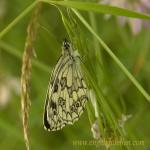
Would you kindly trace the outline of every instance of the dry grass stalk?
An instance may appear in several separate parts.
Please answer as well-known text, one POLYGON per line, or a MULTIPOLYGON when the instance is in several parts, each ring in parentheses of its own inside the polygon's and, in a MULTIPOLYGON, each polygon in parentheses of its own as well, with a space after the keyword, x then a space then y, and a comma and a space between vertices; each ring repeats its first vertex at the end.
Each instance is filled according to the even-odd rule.
POLYGON ((21 76, 21 102, 22 116, 23 128, 24 134, 24 138, 27 150, 29 150, 29 146, 28 129, 28 123, 29 113, 29 109, 31 102, 29 98, 29 89, 31 76, 31 72, 32 66, 31 61, 33 54, 33 44, 35 40, 36 36, 37 29, 38 27, 38 23, 37 23, 40 10, 41 6, 41 3, 39 3, 36 7, 34 13, 33 11, 33 16, 31 17, 31 21, 30 21, 28 26, 27 29, 27 34, 25 46, 23 56, 23 60, 21 76))

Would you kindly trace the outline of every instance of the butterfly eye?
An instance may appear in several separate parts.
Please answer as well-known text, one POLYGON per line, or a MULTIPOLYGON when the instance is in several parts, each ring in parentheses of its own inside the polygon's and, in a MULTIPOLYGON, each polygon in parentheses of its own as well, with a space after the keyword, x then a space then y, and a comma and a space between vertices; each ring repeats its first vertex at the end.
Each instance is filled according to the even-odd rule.
POLYGON ((67 51, 70 47, 70 45, 68 41, 67 40, 66 38, 63 43, 63 46, 67 51))

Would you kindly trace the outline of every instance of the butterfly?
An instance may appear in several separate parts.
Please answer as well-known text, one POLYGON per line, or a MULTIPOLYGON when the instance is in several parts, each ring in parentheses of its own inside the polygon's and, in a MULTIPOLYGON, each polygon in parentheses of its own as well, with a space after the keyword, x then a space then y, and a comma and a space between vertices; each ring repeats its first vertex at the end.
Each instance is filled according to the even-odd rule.
POLYGON ((62 48, 62 53, 55 67, 52 72, 49 83, 45 102, 44 115, 43 119, 44 123, 44 128, 48 130, 49 131, 55 131, 60 130, 68 124, 72 124, 79 119, 79 118, 83 112, 85 107, 85 105, 88 99, 87 92, 87 87, 83 78, 83 77, 80 65, 80 59, 79 55, 76 50, 75 52, 73 49, 72 45, 66 40, 64 40, 62 48))

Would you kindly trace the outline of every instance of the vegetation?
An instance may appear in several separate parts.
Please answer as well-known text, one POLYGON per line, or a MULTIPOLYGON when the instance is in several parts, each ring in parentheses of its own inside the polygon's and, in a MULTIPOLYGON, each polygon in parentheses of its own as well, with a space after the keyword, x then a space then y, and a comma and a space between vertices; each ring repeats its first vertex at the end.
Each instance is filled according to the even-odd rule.
POLYGON ((31 149, 35 150, 76 149, 101 149, 120 150, 124 149, 131 150, 148 150, 150 147, 149 143, 150 137, 149 129, 150 123, 150 105, 149 107, 150 99, 150 80, 149 76, 150 72, 149 68, 150 62, 149 58, 150 42, 149 43, 150 35, 149 29, 143 26, 138 32, 132 32, 136 26, 131 28, 130 23, 137 18, 144 22, 146 19, 149 24, 150 15, 148 14, 110 5, 104 5, 96 0, 90 1, 57 1, 47 0, 33 1, 27 0, 23 2, 18 0, 13 0, 9 1, 3 0, 0 3, 0 99, 0 148, 5 150, 16 149, 31 149), (84 114, 81 117, 73 126, 69 125, 57 132, 49 132, 44 130, 43 125, 43 114, 45 98, 50 75, 52 70, 61 54, 61 50, 62 42, 64 38, 68 39, 78 51, 81 57, 82 67, 84 75, 89 91, 89 97, 84 114), (128 19, 127 23, 122 24, 118 22, 118 16, 124 16, 128 19))

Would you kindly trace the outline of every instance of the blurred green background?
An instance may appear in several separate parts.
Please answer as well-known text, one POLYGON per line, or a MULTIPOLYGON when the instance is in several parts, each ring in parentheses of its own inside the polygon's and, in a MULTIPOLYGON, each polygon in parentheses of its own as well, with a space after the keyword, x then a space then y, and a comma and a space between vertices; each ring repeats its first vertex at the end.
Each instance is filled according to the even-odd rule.
MULTIPOLYGON (((81 146, 74 146, 72 141, 87 140, 94 140, 91 130, 91 125, 88 118, 87 109, 79 120, 72 126, 67 126, 60 131, 56 132, 48 132, 43 129, 43 112, 46 93, 51 70, 55 65, 61 53, 61 45, 64 38, 68 37, 59 12, 55 7, 47 4, 43 4, 41 14, 39 20, 39 26, 37 37, 34 46, 37 57, 33 59, 44 64, 44 68, 33 65, 32 72, 32 76, 30 90, 30 98, 32 103, 30 108, 29 127, 29 133, 31 149, 35 150, 76 149, 103 149, 104 147, 95 148, 95 145, 81 146)), ((0 149, 7 150, 20 150, 25 148, 21 118, 20 82, 22 58, 27 32, 26 31, 32 12, 31 12, 6 34, 0 42, 0 149)), ((103 62, 103 66, 101 70, 103 73, 103 78, 99 73, 96 77, 101 79, 101 89, 107 100, 115 115, 116 120, 120 119, 122 115, 131 115, 131 117, 126 121, 124 126, 125 134, 129 136, 134 140, 144 140, 144 146, 135 146, 134 149, 145 150, 150 150, 150 105, 119 68, 116 64, 100 46, 98 46, 103 62)), ((143 27, 140 32, 136 35, 133 34, 129 25, 127 24, 123 26, 118 23, 116 17, 112 17, 109 19, 105 19, 104 15, 85 12, 81 13, 91 25, 91 17, 95 18, 97 29, 97 33, 113 51, 116 55, 126 67, 136 78, 148 93, 150 93, 150 34, 149 30, 143 27)), ((31 4, 31 0, 22 1, 18 0, 0 0, 0 31, 5 28, 8 24, 28 6, 31 4)), ((86 44, 88 51, 86 52, 87 60, 86 65, 88 69, 92 68, 96 71, 92 63, 97 65, 94 56, 89 56, 93 51, 94 53, 95 43, 93 37, 81 23, 77 20, 78 25, 82 33, 82 37, 86 44)), ((113 147, 110 149, 122 149, 117 147, 113 147)), ((95 76, 93 72, 93 77, 95 76)))

